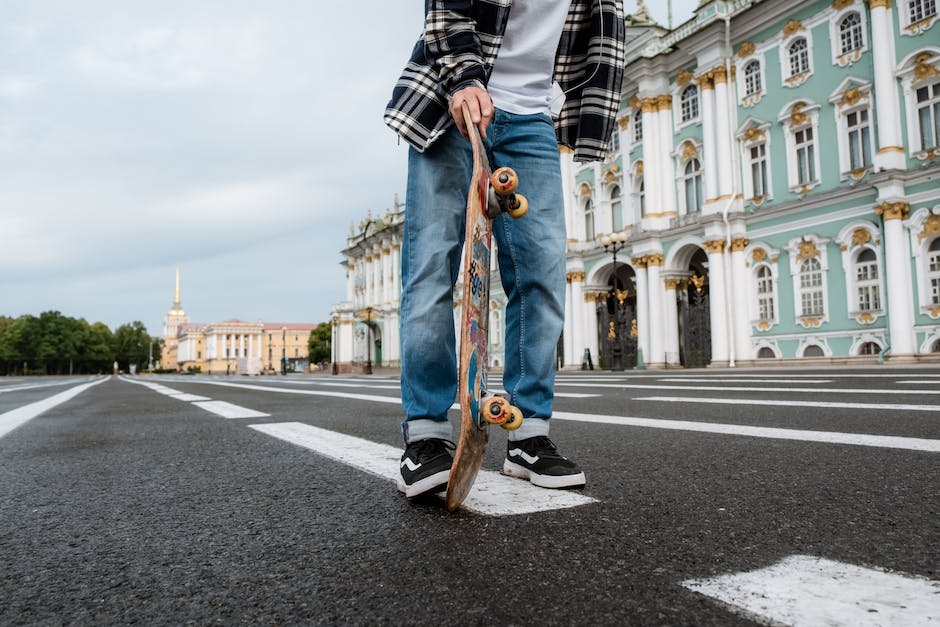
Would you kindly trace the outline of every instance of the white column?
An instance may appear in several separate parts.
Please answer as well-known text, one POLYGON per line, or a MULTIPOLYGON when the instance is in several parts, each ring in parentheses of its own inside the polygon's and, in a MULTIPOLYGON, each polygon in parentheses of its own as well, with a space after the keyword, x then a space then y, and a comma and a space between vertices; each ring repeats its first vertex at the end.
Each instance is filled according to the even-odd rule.
POLYGON ((564 357, 565 366, 574 366, 580 362, 579 356, 575 355, 573 339, 574 328, 573 311, 572 288, 571 276, 569 274, 566 281, 565 304, 565 322, 563 335, 564 357))
POLYGON ((878 134, 878 149, 875 159, 875 168, 877 172, 883 169, 906 169, 906 160, 901 131, 901 117, 898 90, 893 67, 896 58, 895 49, 895 36, 891 4, 887 2, 872 2, 870 10, 872 37, 872 56, 874 68, 875 116, 875 124, 878 134))
POLYGON ((591 294, 585 294, 581 302, 586 337, 585 338, 585 347, 590 349, 592 358, 595 368, 599 368, 599 353, 598 336, 597 313, 596 314, 598 296, 595 292, 591 294))
POLYGON ((663 280, 663 295, 665 335, 664 341, 665 355, 665 362, 667 367, 680 366, 679 351, 678 320, 677 295, 676 291, 680 282, 679 278, 668 277, 663 280))
MULTIPOLYGON (((580 362, 580 355, 583 355, 583 350, 588 346, 585 342, 584 297, 584 284, 585 276, 583 271, 576 271, 569 274, 571 284, 572 312, 573 345, 577 354, 576 357, 580 362)), ((592 354, 592 358, 596 360, 596 355, 592 354)))
POLYGON ((705 200, 712 203, 719 195, 717 181, 718 173, 721 167, 717 157, 716 134, 715 92, 709 75, 705 75, 699 79, 703 115, 702 134, 703 132, 704 171, 703 180, 705 200))
POLYGON ((665 95, 658 99, 659 109, 657 113, 660 139, 659 150, 659 169, 660 173, 659 186, 661 193, 660 205, 656 212, 664 214, 668 217, 676 215, 677 211, 675 173, 674 163, 671 155, 674 149, 672 115, 672 96, 665 95))
POLYGON ((661 212, 662 198, 659 151, 660 147, 657 98, 651 98, 642 100, 643 146, 643 173, 645 185, 645 205, 647 213, 657 213, 661 212))
POLYGON ((708 255, 709 298, 710 310, 710 329, 712 345, 712 364, 724 366, 728 365, 729 357, 729 340, 727 320, 728 312, 726 304, 726 292, 727 286, 724 267, 724 250, 726 242, 722 239, 702 243, 708 255))
POLYGON ((917 352, 913 327, 915 321, 910 264, 911 257, 902 222, 909 215, 909 205, 904 202, 885 202, 875 208, 875 213, 882 216, 884 226, 886 258, 885 263, 890 350, 889 357, 913 355, 917 352))
POLYGON ((729 100, 729 84, 725 66, 717 66, 712 73, 714 83, 715 105, 715 143, 717 150, 717 163, 719 167, 716 172, 718 197, 726 202, 733 194, 733 170, 732 166, 730 116, 732 112, 729 100))
POLYGON ((750 337, 750 326, 747 297, 748 292, 747 285, 748 277, 744 250, 750 244, 746 238, 740 237, 732 240, 731 258, 732 283, 730 287, 734 317, 734 343, 736 360, 748 360, 753 359, 750 337))
POLYGON ((649 285, 647 277, 647 262, 645 257, 635 257, 631 261, 635 271, 635 278, 638 297, 637 302, 637 316, 638 346, 642 352, 644 363, 648 358, 650 351, 650 336, 649 323, 650 317, 649 296, 649 285))
POLYGON ((661 278, 661 268, 663 264, 663 256, 659 253, 647 256, 647 271, 648 291, 645 295, 649 303, 649 322, 648 326, 649 338, 649 352, 644 351, 644 357, 646 364, 655 367, 662 367, 665 362, 665 350, 664 345, 665 333, 663 315, 663 294, 661 278))

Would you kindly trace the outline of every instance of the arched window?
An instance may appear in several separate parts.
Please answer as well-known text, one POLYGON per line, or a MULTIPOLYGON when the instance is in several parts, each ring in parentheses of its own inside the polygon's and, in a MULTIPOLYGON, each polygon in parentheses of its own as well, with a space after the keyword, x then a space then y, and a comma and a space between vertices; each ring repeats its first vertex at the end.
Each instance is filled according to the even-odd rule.
POLYGON ((758 307, 758 314, 761 321, 773 321, 775 318, 775 304, 773 278, 771 269, 766 264, 758 267, 756 272, 758 307))
POLYGON ((641 179, 638 185, 637 190, 637 197, 638 201, 637 205, 639 209, 639 213, 638 218, 642 218, 645 214, 645 182, 641 179))
POLYGON ((877 311, 881 309, 880 294, 880 284, 876 252, 869 248, 865 248, 857 255, 854 268, 856 281, 856 305, 859 311, 877 311))
POLYGON ((790 71, 789 76, 793 77, 809 71, 809 52, 807 40, 804 38, 798 38, 791 43, 787 49, 789 62, 789 67, 790 71))
POLYGON ((765 346, 758 351, 757 358, 760 359, 772 359, 776 358, 776 354, 772 348, 765 346))
POLYGON ((912 24, 933 16, 937 14, 936 0, 910 0, 908 3, 909 22, 912 24))
POLYGON ((824 351, 820 345, 815 344, 807 345, 803 352, 803 358, 818 357, 824 357, 825 355, 824 351))
POLYGON ((839 23, 840 49, 842 55, 862 48, 864 44, 863 39, 862 17, 856 12, 852 12, 845 16, 839 23))
POLYGON ((927 276, 929 288, 929 297, 931 305, 940 305, 940 237, 937 237, 929 246, 927 258, 927 276))
POLYGON ((688 122, 699 118, 699 94, 697 85, 690 85, 683 90, 680 98, 681 118, 681 122, 688 122))
POLYGON ((921 144, 920 149, 924 151, 930 150, 940 146, 940 80, 930 84, 925 85, 916 89, 916 102, 921 144))
POLYGON ((585 241, 589 242, 594 240, 596 232, 595 229, 595 215, 593 202, 589 197, 584 204, 585 230, 585 241))
POLYGON ((875 342, 865 342, 860 346, 858 351, 858 355, 878 355, 881 351, 881 347, 875 342))
POLYGON ((623 221, 622 200, 622 194, 619 186, 613 186, 610 191, 610 202, 612 218, 612 232, 620 232, 624 227, 623 221))
POLYGON ((751 60, 745 67, 744 73, 745 79, 745 88, 746 96, 751 96, 760 92, 762 88, 760 62, 756 60, 751 60))
POLYGON ((799 278, 801 310, 801 316, 820 316, 824 314, 823 274, 820 262, 815 258, 810 258, 803 261, 800 266, 799 278))
POLYGON ((701 162, 696 158, 692 158, 686 163, 683 174, 683 181, 685 197, 685 207, 688 214, 700 212, 703 202, 702 179, 702 171, 701 162))

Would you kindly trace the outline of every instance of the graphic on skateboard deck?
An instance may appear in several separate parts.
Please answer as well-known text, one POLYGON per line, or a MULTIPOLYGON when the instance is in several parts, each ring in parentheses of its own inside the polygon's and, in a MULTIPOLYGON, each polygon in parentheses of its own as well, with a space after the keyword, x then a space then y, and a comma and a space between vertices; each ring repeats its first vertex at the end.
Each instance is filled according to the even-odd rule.
POLYGON ((504 212, 515 218, 523 217, 527 210, 527 200, 514 192, 519 182, 511 168, 501 168, 492 174, 478 129, 472 122, 469 111, 464 104, 463 113, 473 153, 473 168, 468 192, 463 267, 463 286, 459 350, 458 393, 461 415, 460 435, 451 470, 446 493, 447 510, 453 511, 459 507, 468 494, 480 469, 488 438, 487 426, 495 423, 507 429, 516 429, 522 424, 522 413, 504 398, 487 393, 490 268, 493 218, 504 212))

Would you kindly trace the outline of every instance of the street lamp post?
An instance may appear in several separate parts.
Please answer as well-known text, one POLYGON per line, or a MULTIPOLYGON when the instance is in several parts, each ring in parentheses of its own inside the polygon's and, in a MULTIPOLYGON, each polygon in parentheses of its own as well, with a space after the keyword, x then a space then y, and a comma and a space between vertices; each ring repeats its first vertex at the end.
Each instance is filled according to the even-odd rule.
POLYGON ((617 262, 617 255, 626 245, 627 235, 621 232, 612 234, 602 239, 605 252, 612 253, 613 261, 613 278, 611 292, 611 296, 615 299, 613 316, 609 323, 608 334, 608 340, 611 349, 612 363, 612 370, 624 370, 623 357, 625 336, 624 331, 624 315, 623 308, 627 294, 626 285, 622 291, 618 289, 617 262))
POLYGON ((282 348, 281 371, 282 375, 287 375, 287 368, 286 345, 286 327, 282 327, 282 348))
POLYGON ((373 308, 370 306, 366 308, 367 344, 367 358, 364 373, 369 375, 373 374, 371 355, 372 341, 372 328, 371 326, 373 314, 373 308))

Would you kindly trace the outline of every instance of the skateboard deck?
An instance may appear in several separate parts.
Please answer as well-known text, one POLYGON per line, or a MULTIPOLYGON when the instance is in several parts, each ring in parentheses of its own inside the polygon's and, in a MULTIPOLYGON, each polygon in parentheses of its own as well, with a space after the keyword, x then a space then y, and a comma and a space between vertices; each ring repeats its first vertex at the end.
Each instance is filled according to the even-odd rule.
POLYGON ((478 129, 472 121, 465 105, 463 112, 473 153, 473 164, 467 200, 465 241, 462 269, 463 285, 458 363, 458 396, 461 413, 460 433, 446 492, 446 504, 449 511, 455 511, 468 495, 481 466, 488 439, 488 423, 500 424, 506 428, 518 428, 522 420, 522 414, 501 397, 490 396, 487 392, 489 311, 490 305, 490 267, 492 247, 492 217, 504 210, 514 217, 521 217, 527 207, 522 196, 513 194, 517 181, 515 173, 504 167, 493 176, 478 129), (491 177, 498 194, 491 188, 491 177))

